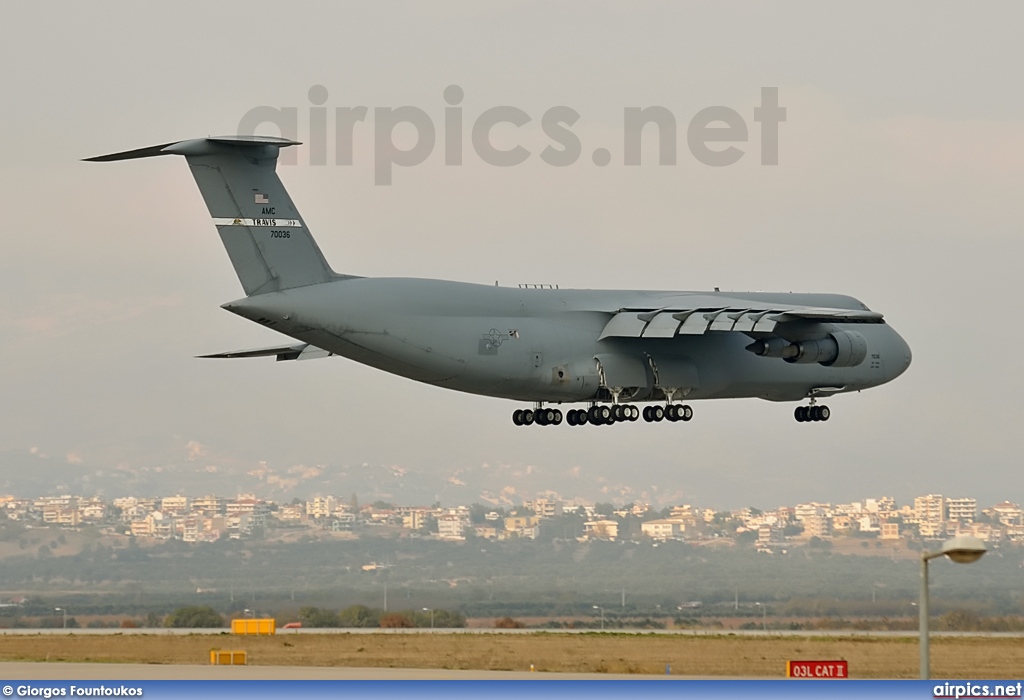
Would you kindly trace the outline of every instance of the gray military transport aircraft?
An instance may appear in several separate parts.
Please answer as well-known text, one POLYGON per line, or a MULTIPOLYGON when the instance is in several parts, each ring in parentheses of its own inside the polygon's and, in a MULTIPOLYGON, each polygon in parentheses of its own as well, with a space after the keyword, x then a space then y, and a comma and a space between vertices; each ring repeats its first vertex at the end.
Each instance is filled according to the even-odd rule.
POLYGON ((754 397, 775 401, 808 401, 794 410, 797 422, 828 421, 831 410, 817 399, 881 385, 904 373, 912 360, 908 344, 875 312, 853 297, 831 294, 572 290, 543 285, 524 285, 514 288, 415 278, 366 278, 332 271, 276 173, 279 150, 299 142, 277 137, 229 136, 182 141, 86 159, 90 161, 115 161, 171 154, 185 156, 247 297, 223 304, 223 308, 300 341, 296 344, 203 356, 216 358, 269 357, 292 360, 338 355, 411 379, 449 389, 530 403, 512 414, 515 425, 558 425, 564 414, 552 405, 583 403, 589 408, 566 411, 569 425, 606 425, 639 419, 637 404, 646 402, 642 415, 647 422, 689 421, 694 413, 684 400, 754 397))

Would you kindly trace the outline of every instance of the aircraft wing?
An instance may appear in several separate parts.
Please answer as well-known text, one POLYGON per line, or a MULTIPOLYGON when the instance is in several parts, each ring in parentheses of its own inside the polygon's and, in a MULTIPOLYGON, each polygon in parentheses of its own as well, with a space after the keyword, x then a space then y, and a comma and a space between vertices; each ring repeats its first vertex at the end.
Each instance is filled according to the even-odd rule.
POLYGON ((680 335, 700 335, 710 332, 774 333, 783 324, 801 321, 815 323, 882 323, 882 313, 867 310, 805 307, 790 308, 741 306, 715 307, 640 309, 622 309, 613 315, 606 325, 599 339, 616 337, 649 338, 670 338, 680 335))
POLYGON ((198 356, 203 359, 213 358, 218 359, 228 359, 276 356, 277 361, 314 359, 331 356, 333 353, 308 344, 298 344, 228 352, 198 356))

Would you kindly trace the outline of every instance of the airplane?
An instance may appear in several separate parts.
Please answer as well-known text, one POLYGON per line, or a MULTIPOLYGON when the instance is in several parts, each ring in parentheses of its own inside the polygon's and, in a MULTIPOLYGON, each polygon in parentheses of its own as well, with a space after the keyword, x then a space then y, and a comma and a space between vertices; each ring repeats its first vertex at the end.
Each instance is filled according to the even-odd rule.
POLYGON ((338 355, 413 380, 458 391, 528 403, 511 414, 514 425, 558 425, 564 420, 560 405, 583 404, 563 416, 569 425, 609 425, 626 422, 688 422, 694 413, 687 401, 750 397, 801 404, 793 411, 797 422, 829 421, 831 410, 819 399, 882 385, 902 374, 911 365, 911 348, 881 315, 853 297, 839 294, 561 289, 552 285, 496 286, 417 278, 373 278, 337 273, 331 269, 275 171, 280 149, 300 144, 291 139, 263 136, 225 136, 186 140, 85 159, 99 163, 167 155, 184 155, 246 295, 221 307, 298 341, 286 345, 201 356, 208 358, 275 357, 280 362, 338 355))

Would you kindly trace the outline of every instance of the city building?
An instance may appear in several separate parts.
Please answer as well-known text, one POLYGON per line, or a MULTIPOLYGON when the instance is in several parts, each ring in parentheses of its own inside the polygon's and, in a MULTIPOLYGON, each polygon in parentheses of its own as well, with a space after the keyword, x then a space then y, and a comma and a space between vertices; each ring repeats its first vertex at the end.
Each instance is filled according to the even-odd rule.
POLYGON ((438 530, 438 537, 442 539, 454 539, 452 540, 464 539, 466 530, 469 525, 469 520, 468 515, 453 510, 445 513, 437 518, 438 530))
POLYGON ((334 496, 318 497, 306 502, 306 515, 312 518, 328 518, 337 506, 337 500, 334 496))
POLYGON ((946 520, 945 513, 945 500, 942 495, 930 494, 929 495, 916 497, 914 504, 914 511, 915 517, 918 523, 942 523, 946 520))
POLYGON ((681 537, 685 529, 684 523, 681 519, 669 518, 656 520, 646 521, 641 524, 641 530, 644 535, 659 540, 675 539, 681 537))
POLYGON ((618 521, 609 519, 602 519, 584 522, 584 533, 585 537, 593 539, 602 539, 615 540, 618 536, 618 521))
POLYGON ((946 500, 946 504, 947 516, 950 521, 955 521, 968 523, 972 523, 976 520, 977 510, 977 503, 976 499, 970 498, 951 498, 946 500))

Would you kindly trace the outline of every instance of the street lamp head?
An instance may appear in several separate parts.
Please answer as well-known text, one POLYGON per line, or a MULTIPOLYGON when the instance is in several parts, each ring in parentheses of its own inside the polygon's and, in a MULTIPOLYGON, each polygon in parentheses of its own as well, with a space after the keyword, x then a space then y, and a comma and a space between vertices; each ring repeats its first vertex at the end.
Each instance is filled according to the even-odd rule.
POLYGON ((968 535, 964 535, 947 540, 942 547, 942 553, 951 560, 958 563, 973 563, 979 559, 985 554, 987 550, 983 541, 978 538, 968 535))

